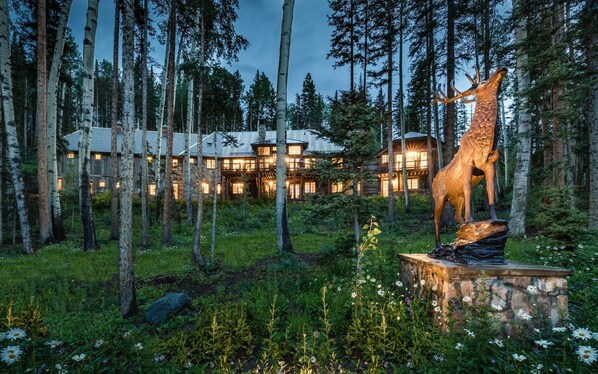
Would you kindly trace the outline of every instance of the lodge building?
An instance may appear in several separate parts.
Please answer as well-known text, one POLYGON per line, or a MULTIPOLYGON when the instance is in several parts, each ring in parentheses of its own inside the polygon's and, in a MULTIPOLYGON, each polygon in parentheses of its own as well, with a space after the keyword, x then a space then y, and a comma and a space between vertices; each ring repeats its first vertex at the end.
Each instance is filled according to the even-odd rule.
MULTIPOLYGON (((215 133, 203 136, 202 148, 204 175, 194 192, 195 197, 200 191, 206 196, 212 196, 215 184, 217 196, 224 199, 233 199, 243 195, 261 198, 275 197, 276 183, 276 132, 262 129, 258 131, 215 133)), ((287 130, 287 150, 286 155, 287 175, 286 179, 288 199, 302 201, 310 194, 322 194, 345 193, 350 190, 345 182, 326 182, 318 179, 314 169, 319 158, 335 156, 342 148, 319 136, 311 130, 287 130)), ((93 194, 107 191, 112 184, 111 161, 111 128, 93 127, 91 136, 90 187, 93 194)), ((419 133, 406 133, 406 164, 409 190, 422 192, 429 191, 428 178, 428 157, 426 135, 419 133)), ((68 149, 59 162, 59 189, 67 182, 76 187, 77 154, 80 132, 76 131, 64 137, 68 149)), ((359 187, 359 194, 388 196, 388 152, 384 147, 369 167, 377 176, 376 180, 359 187)), ((173 139, 173 189, 175 199, 183 198, 183 169, 185 150, 185 133, 175 133, 173 139)), ((150 182, 148 188, 150 195, 155 195, 157 190, 153 170, 157 149, 157 131, 147 131, 148 160, 150 167, 150 182)), ((134 134, 135 141, 134 156, 134 192, 140 193, 142 141, 142 130, 136 130, 134 134)), ((394 192, 403 191, 401 160, 401 138, 393 142, 394 160, 394 192)), ((199 176, 197 165, 197 134, 190 136, 191 168, 192 180, 197 181, 199 176)), ((161 161, 165 160, 166 134, 163 130, 161 134, 161 161)), ((117 131, 117 151, 120 159, 122 133, 117 131)), ((436 143, 433 138, 432 163, 436 158, 436 143)))

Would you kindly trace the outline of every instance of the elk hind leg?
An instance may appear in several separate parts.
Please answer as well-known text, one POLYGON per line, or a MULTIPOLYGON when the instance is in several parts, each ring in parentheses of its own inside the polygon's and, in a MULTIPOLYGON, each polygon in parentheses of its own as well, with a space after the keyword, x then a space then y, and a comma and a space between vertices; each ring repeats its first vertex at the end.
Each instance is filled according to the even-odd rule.
POLYGON ((497 219, 495 211, 495 167, 494 163, 489 163, 484 170, 485 177, 486 181, 486 188, 490 217, 491 220, 495 220, 497 219))

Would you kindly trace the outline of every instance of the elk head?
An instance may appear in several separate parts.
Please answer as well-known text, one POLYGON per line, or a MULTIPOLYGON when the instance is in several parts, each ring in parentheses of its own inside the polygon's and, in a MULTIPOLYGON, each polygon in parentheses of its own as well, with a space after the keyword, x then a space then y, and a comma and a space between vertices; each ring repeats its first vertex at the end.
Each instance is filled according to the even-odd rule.
POLYGON ((434 103, 450 103, 460 99, 465 103, 475 102, 475 99, 469 99, 467 98, 474 95, 479 96, 483 96, 487 93, 496 94, 500 86, 502 80, 508 71, 504 66, 500 68, 487 80, 482 82, 480 76, 477 66, 475 69, 475 80, 470 75, 466 74, 467 79, 471 82, 471 87, 466 90, 461 92, 454 87, 454 81, 450 83, 450 87, 456 94, 454 97, 448 98, 442 90, 440 84, 434 94, 434 103))

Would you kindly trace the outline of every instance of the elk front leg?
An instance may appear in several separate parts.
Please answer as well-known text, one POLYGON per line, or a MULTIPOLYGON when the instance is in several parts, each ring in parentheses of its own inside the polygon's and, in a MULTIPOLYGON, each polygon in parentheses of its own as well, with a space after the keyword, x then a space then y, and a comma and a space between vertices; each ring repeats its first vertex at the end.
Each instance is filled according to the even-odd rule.
POLYGON ((495 211, 495 164, 490 162, 484 170, 484 173, 486 181, 486 189, 488 200, 489 211, 491 220, 495 220, 497 219, 495 211))
POLYGON ((434 213, 435 235, 435 244, 436 248, 440 249, 442 245, 440 240, 439 229, 440 219, 444 208, 445 202, 445 201, 444 197, 435 197, 434 200, 434 213))
POLYGON ((465 214, 465 223, 469 223, 473 222, 473 219, 471 207, 472 203, 471 204, 472 184, 472 172, 473 172, 472 168, 467 168, 463 172, 463 178, 464 182, 463 189, 464 198, 465 214))

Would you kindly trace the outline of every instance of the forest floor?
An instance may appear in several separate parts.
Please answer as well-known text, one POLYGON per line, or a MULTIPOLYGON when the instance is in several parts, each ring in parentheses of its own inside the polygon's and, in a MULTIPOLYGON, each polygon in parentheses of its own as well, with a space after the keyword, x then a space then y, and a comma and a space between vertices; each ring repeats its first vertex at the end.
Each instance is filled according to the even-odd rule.
MULTIPOLYGON (((377 216, 381 231, 376 249, 363 258, 364 273, 369 280, 355 301, 355 259, 352 253, 352 234, 347 228, 351 217, 338 207, 324 207, 315 203, 290 205, 289 219, 295 254, 277 255, 273 202, 240 202, 220 204, 217 217, 215 262, 199 271, 191 262, 192 229, 181 216, 174 222, 172 246, 160 245, 160 227, 154 225, 150 233, 152 246, 147 250, 135 249, 135 269, 139 315, 126 320, 120 317, 118 298, 118 244, 109 238, 109 209, 103 200, 96 201, 96 226, 101 249, 88 252, 81 251, 77 217, 67 217, 68 241, 43 247, 33 256, 23 256, 16 248, 0 250, 0 334, 11 327, 22 327, 32 339, 24 342, 6 340, 0 335, 0 350, 18 342, 22 351, 17 363, 0 362, 0 371, 19 372, 42 367, 50 372, 61 372, 59 368, 84 372, 333 372, 456 372, 462 370, 481 372, 492 366, 499 372, 531 371, 539 365, 589 373, 597 364, 584 362, 576 352, 583 343, 595 350, 598 327, 598 268, 598 240, 591 235, 566 244, 542 235, 507 241, 506 259, 574 269, 569 280, 570 327, 566 336, 538 324, 538 335, 555 345, 549 350, 540 350, 532 337, 512 338, 506 350, 487 342, 498 335, 491 325, 481 323, 487 318, 472 309, 471 324, 475 337, 468 340, 462 331, 441 332, 434 327, 428 306, 390 291, 397 288, 400 253, 427 253, 433 244, 430 202, 426 197, 415 198, 412 211, 407 214, 397 201, 397 225, 386 224, 385 199, 369 199, 362 215, 364 224, 370 212, 377 216), (146 325, 142 316, 151 304, 168 292, 187 292, 193 304, 161 327, 146 325), (592 338, 574 345, 568 337, 583 326, 592 338), (512 358, 514 353, 526 355, 522 362, 512 358)), ((206 208, 202 253, 210 263, 211 206, 206 208)), ((442 241, 451 242, 453 234, 445 234, 442 241)), ((136 231, 134 248, 141 248, 136 231)))

